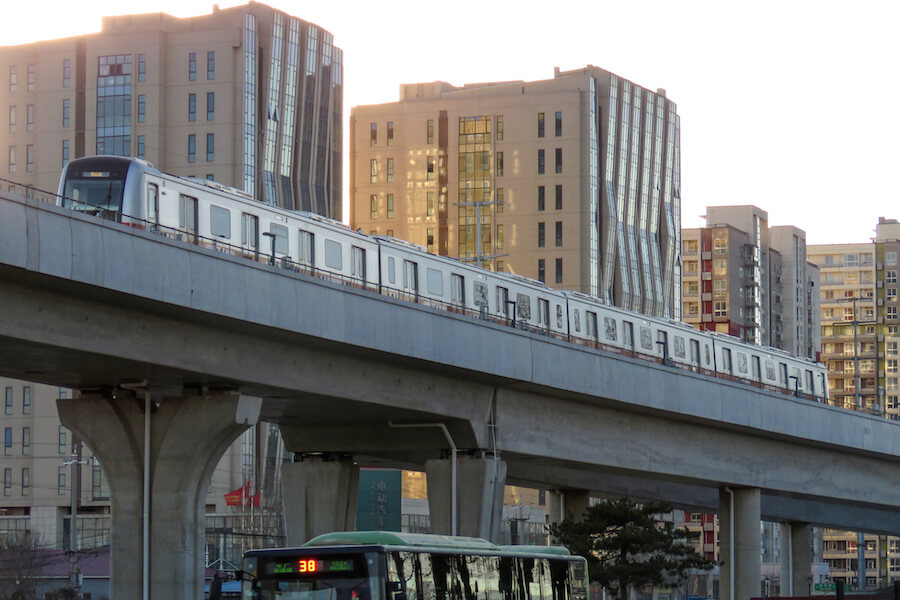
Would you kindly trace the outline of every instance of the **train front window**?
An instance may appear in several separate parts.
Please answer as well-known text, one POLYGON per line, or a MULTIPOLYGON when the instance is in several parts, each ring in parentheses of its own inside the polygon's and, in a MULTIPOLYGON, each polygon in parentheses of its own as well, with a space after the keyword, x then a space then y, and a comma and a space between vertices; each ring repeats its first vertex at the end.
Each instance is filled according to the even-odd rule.
POLYGON ((95 209, 116 213, 121 211, 124 183, 124 173, 118 173, 112 170, 75 170, 67 175, 64 191, 63 206, 77 210, 88 211, 95 209))

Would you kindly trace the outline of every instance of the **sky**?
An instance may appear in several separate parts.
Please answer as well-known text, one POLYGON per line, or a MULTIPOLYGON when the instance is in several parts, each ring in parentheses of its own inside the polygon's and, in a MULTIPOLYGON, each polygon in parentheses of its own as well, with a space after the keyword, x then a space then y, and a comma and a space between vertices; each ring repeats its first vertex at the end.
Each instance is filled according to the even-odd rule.
MULTIPOLYGON (((567 71, 592 63, 651 90, 665 87, 681 118, 682 227, 700 227, 706 206, 753 204, 769 212, 769 225, 794 225, 806 231, 808 244, 868 242, 880 216, 900 219, 900 190, 895 179, 900 167, 900 112, 895 108, 900 90, 900 34, 900 1, 864 0, 853 2, 825 0, 692 1, 666 0, 562 0, 538 3, 489 0, 436 3, 407 0, 365 2, 354 0, 270 0, 265 3, 332 31, 335 45, 344 50, 344 120, 349 122, 350 106, 397 101, 399 84, 440 80, 456 85, 473 82, 551 79, 555 66, 567 71)), ((100 31, 101 16, 162 11, 180 17, 209 14, 213 2, 194 0, 81 0, 77 3, 46 0, 6 3, 0 11, 5 25, 0 46, 100 31)), ((223 8, 246 2, 220 1, 223 8)), ((349 144, 345 141, 345 171, 349 144)))

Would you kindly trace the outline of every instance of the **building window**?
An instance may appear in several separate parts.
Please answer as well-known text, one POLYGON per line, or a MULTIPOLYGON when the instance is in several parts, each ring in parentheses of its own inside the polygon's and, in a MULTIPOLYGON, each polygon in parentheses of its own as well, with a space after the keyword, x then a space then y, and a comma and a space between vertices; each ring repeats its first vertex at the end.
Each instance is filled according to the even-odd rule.
POLYGON ((17 73, 16 66, 9 66, 9 93, 16 93, 17 89, 17 73))
POLYGON ((62 167, 64 168, 68 163, 70 159, 70 142, 67 138, 66 140, 62 140, 61 157, 62 167))
POLYGON ((370 194, 370 219, 375 220, 378 216, 378 211, 377 194, 370 194))
POLYGON ((504 228, 503 224, 496 224, 496 249, 503 249, 504 245, 504 228))
POLYGON ((196 135, 190 134, 188 137, 188 147, 187 151, 188 155, 188 162, 192 163, 196 162, 196 135))
POLYGON ((504 188, 497 188, 496 191, 496 205, 495 203, 497 213, 502 213, 504 208, 504 188))
POLYGON ((34 146, 29 144, 30 145, 26 145, 26 172, 34 172, 34 146))
POLYGON ((562 148, 555 148, 555 174, 562 174, 562 148))
POLYGON ((434 144, 434 119, 428 119, 426 123, 426 144, 434 144))
POLYGON ((538 149, 538 157, 537 174, 541 175, 545 173, 545 149, 538 149))
POLYGON ((538 279, 541 283, 545 283, 545 259, 538 259, 538 279))
POLYGON ((137 138, 137 157, 144 159, 145 157, 145 136, 140 134, 137 138))
POLYGON ((713 254, 727 254, 727 239, 723 238, 717 238, 713 240, 713 254))
POLYGON ((9 173, 16 173, 16 146, 10 146, 9 148, 8 169, 9 173))
POLYGON ((539 112, 537 115, 537 137, 543 138, 545 134, 545 116, 543 112, 539 112))
POLYGON ((893 284, 897 282, 897 270, 889 270, 885 272, 885 282, 893 284))
POLYGON ((9 108, 9 133, 16 133, 16 106, 12 104, 9 108))
POLYGON ((146 78, 146 54, 139 54, 138 59, 138 81, 144 82, 146 78))
POLYGON ((215 93, 211 92, 207 93, 206 102, 207 120, 212 122, 215 118, 215 93))
POLYGON ((207 51, 207 80, 215 80, 215 51, 207 51))
POLYGON ((714 301, 714 317, 727 317, 727 301, 714 301))
POLYGON ((393 146, 394 138, 394 121, 387 121, 387 127, 386 136, 387 134, 386 143, 387 146, 393 146))
POLYGON ((28 104, 26 108, 26 131, 31 132, 34 130, 35 118, 35 106, 32 104, 28 104))
POLYGON ((426 156, 426 176, 427 180, 433 180, 435 177, 435 156, 426 156))
POLYGON ((496 115, 496 137, 497 141, 502 141, 504 138, 504 126, 503 115, 496 115))
POLYGON ((146 104, 145 95, 139 94, 137 101, 137 123, 144 123, 146 118, 146 104))
POLYGON ((32 389, 30 386, 25 386, 23 389, 23 414, 27 415, 31 414, 31 403, 32 399, 31 395, 32 389))
POLYGON ((897 252, 885 252, 885 264, 892 266, 897 264, 897 252))
POLYGON ((109 500, 109 489, 103 476, 102 467, 95 459, 92 464, 92 500, 99 501, 109 500))
POLYGON ((62 83, 63 87, 71 87, 71 59, 64 59, 63 64, 63 81, 62 83))
POLYGON ((58 495, 63 496, 66 494, 66 471, 67 467, 63 466, 58 467, 58 472, 57 487, 58 495))
POLYGON ((12 468, 4 468, 3 495, 6 496, 11 496, 12 480, 12 468))
POLYGON ((387 194, 387 218, 394 218, 394 194, 387 194))
POLYGON ((426 228, 426 249, 428 253, 434 253, 434 228, 426 228))
POLYGON ((196 93, 189 93, 188 112, 188 118, 189 122, 196 122, 196 93))
POLYGON ((891 319, 896 319, 898 314, 898 310, 896 306, 890 306, 886 307, 886 318, 891 319))
POLYGON ((189 54, 189 81, 196 81, 197 61, 197 55, 194 51, 189 54))
POLYGON ((370 146, 373 147, 377 145, 377 123, 373 122, 370 125, 370 146))
POLYGON ((563 258, 555 258, 555 283, 560 284, 563 282, 563 258))
POLYGON ((497 176, 503 176, 504 164, 504 156, 502 151, 496 153, 497 169, 497 176))
POLYGON ((4 430, 4 455, 9 457, 12 453, 12 439, 13 441, 12 428, 7 426, 4 430))
POLYGON ((386 176, 388 184, 394 182, 394 158, 387 158, 387 171, 386 176))
POLYGON ((886 288, 885 290, 886 300, 889 302, 897 302, 897 288, 886 288))
POLYGON ((562 189, 562 185, 555 185, 555 207, 558 211, 562 209, 562 196, 563 198, 562 189))
POLYGON ((29 496, 30 484, 30 468, 26 467, 21 469, 22 483, 22 496, 29 496))
POLYGON ((67 129, 70 125, 71 117, 71 99, 64 99, 62 109, 62 127, 67 129))
POLYGON ((36 66, 32 64, 27 66, 27 91, 31 92, 35 91, 36 83, 36 66))
POLYGON ((538 237, 537 244, 540 249, 545 246, 545 222, 538 222, 538 237))
POLYGON ((377 159, 370 159, 370 183, 377 183, 377 159))
POLYGON ((22 455, 30 455, 31 453, 30 427, 23 427, 22 432, 22 455))
POLYGON ((560 220, 555 223, 555 242, 557 247, 561 247, 563 244, 563 224, 560 220))
POLYGON ((715 297, 727 297, 727 280, 723 279, 717 279, 713 281, 713 292, 715 297))
POLYGON ((215 154, 215 141, 213 133, 206 133, 206 162, 213 162, 215 154))
POLYGON ((60 425, 58 428, 58 454, 67 454, 68 450, 67 437, 67 431, 64 426, 60 425))
POLYGON ((558 111, 555 114, 555 136, 558 137, 562 136, 562 112, 558 111))
POLYGON ((428 191, 430 192, 426 192, 426 216, 434 216, 434 209, 435 211, 434 202, 434 192, 428 191))

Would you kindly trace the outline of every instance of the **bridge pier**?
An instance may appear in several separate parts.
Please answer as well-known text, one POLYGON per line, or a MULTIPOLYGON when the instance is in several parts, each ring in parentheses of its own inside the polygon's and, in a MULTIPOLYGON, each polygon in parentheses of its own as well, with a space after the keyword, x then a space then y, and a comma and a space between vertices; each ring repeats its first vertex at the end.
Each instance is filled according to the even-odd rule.
POLYGON ((719 494, 720 546, 720 600, 744 600, 761 595, 760 580, 761 571, 760 492, 759 488, 721 488, 719 494), (732 577, 734 581, 734 594, 732 597, 732 577))
POLYGON ((812 526, 807 523, 790 522, 781 524, 783 531, 784 538, 787 538, 788 544, 783 543, 781 548, 790 550, 789 555, 782 565, 782 581, 790 581, 791 588, 782 587, 782 595, 802 596, 809 594, 812 558, 812 526), (790 578, 785 577, 789 572, 790 578), (789 568, 786 572, 785 567, 789 568))
POLYGON ((359 468, 350 457, 341 457, 334 460, 308 460, 282 465, 282 480, 284 500, 284 515, 287 546, 297 546, 320 534, 335 531, 355 531, 359 474, 359 468))
MULTIPOLYGON (((203 597, 203 548, 205 499, 210 479, 217 463, 230 444, 258 419, 262 400, 230 392, 224 394, 167 398, 158 405, 151 403, 149 447, 149 555, 147 559, 150 595, 155 598, 190 600, 203 597)), ((144 497, 145 401, 127 392, 112 397, 88 395, 57 401, 60 421, 84 440, 102 463, 109 481, 111 506, 110 593, 113 600, 140 598, 144 573, 144 538, 143 531, 144 497)))
POLYGON ((551 523, 555 524, 560 522, 570 516, 579 520, 590 505, 590 496, 587 490, 564 489, 551 491, 548 495, 548 512, 551 523))
MULTIPOLYGON (((496 542, 500 540, 502 521, 502 509, 507 467, 505 462, 495 458, 489 458, 464 456, 457 459, 457 534, 462 536, 479 537, 496 542)), ((428 489, 428 500, 433 534, 451 534, 451 459, 429 459, 425 466, 428 489)))

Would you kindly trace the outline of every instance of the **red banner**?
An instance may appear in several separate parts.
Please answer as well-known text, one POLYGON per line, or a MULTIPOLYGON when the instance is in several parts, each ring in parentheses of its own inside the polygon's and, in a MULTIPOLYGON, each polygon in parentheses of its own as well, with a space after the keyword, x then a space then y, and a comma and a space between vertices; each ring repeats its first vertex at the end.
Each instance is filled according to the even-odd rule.
POLYGON ((259 493, 253 496, 250 493, 250 480, 247 483, 236 490, 224 495, 226 501, 226 505, 231 506, 246 506, 248 505, 259 506, 259 493))

